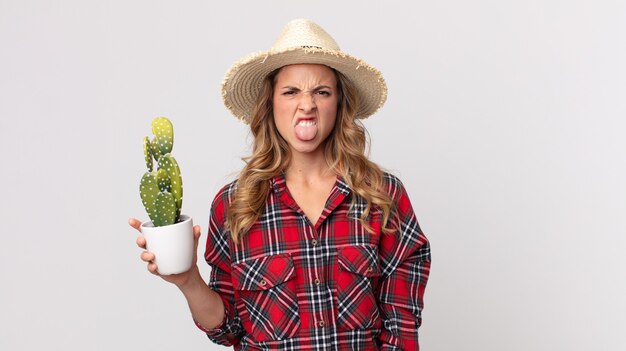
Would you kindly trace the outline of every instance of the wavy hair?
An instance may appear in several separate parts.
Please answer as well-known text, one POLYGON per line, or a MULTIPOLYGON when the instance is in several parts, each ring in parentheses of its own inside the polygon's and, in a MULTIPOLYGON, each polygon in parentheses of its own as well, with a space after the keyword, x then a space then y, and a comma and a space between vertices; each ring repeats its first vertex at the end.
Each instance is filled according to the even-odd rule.
MULTIPOLYGON (((270 184, 269 180, 286 170, 290 162, 291 156, 289 146, 279 133, 274 121, 272 104, 274 87, 280 68, 271 73, 265 78, 250 120, 250 126, 253 139, 252 155, 244 158, 245 165, 238 177, 235 194, 227 210, 227 224, 234 242, 238 242, 258 219, 264 209, 269 192, 270 184)), ((338 105, 335 125, 325 144, 325 158, 331 170, 342 177, 354 193, 366 201, 366 208, 359 219, 368 231, 373 231, 366 221, 374 206, 378 207, 382 213, 383 233, 393 232, 391 216, 394 211, 392 199, 383 187, 383 171, 378 165, 367 158, 366 151, 368 144, 365 128, 355 116, 359 103, 355 87, 343 74, 331 68, 335 74, 338 93, 338 105)), ((356 202, 353 196, 351 207, 356 202)))

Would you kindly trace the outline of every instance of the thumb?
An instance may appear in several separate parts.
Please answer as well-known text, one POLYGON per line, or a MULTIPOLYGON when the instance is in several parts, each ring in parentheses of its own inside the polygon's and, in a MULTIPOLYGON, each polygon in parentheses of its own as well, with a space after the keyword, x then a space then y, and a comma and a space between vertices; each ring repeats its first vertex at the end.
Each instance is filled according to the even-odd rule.
POLYGON ((194 249, 197 250, 199 242, 199 239, 201 235, 201 229, 199 225, 195 225, 193 228, 194 244, 194 249))

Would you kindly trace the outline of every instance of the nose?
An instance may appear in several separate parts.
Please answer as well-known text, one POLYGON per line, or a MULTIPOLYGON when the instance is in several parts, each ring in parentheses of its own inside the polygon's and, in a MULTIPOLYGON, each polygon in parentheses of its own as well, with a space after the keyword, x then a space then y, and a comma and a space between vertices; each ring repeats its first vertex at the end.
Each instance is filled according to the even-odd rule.
POLYGON ((305 113, 307 113, 315 110, 316 108, 315 99, 313 94, 309 92, 306 92, 302 94, 299 102, 299 109, 305 113))

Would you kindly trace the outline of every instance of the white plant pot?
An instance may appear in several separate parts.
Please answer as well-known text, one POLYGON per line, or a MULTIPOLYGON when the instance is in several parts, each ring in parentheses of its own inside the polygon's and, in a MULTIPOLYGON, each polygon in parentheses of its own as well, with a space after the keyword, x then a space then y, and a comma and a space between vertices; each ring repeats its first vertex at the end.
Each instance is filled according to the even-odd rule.
POLYGON ((188 271, 192 265, 194 244, 193 231, 193 223, 192 218, 186 215, 180 215, 180 221, 174 224, 160 227, 155 227, 151 221, 145 222, 141 225, 141 231, 145 238, 147 243, 146 248, 155 255, 154 263, 157 265, 159 274, 164 275, 168 275, 182 273, 188 271))

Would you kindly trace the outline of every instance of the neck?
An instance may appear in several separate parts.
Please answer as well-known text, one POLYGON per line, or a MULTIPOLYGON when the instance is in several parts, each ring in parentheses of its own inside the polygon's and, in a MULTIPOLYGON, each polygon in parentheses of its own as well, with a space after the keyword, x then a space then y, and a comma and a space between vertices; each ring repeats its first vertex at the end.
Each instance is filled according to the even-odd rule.
POLYGON ((308 182, 311 180, 336 176, 329 168, 324 155, 323 150, 317 150, 316 152, 310 153, 304 153, 292 152, 290 163, 285 172, 286 179, 289 180, 301 182, 308 182))

